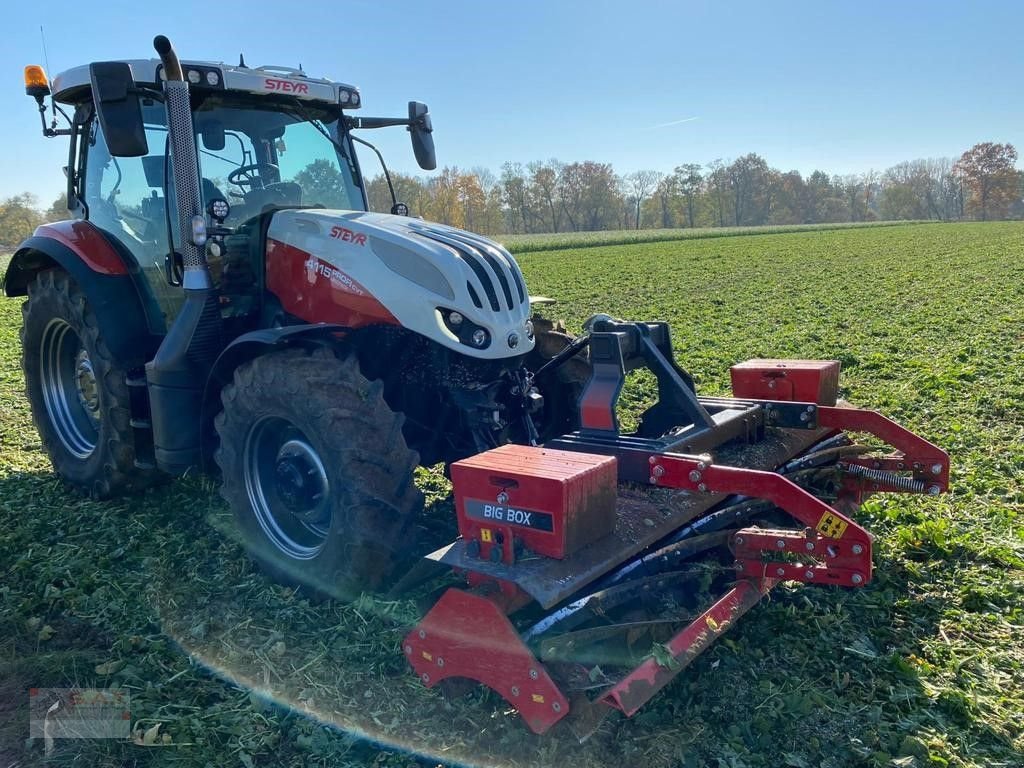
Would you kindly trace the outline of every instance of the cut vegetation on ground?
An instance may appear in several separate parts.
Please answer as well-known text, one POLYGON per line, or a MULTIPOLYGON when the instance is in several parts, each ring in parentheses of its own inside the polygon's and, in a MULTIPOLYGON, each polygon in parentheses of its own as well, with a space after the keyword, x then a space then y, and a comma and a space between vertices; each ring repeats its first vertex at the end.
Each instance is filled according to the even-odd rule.
MULTIPOLYGON (((843 365, 843 398, 881 411, 950 451, 954 492, 941 498, 879 497, 867 503, 861 518, 876 537, 876 579, 867 589, 779 588, 633 720, 611 719, 582 747, 566 729, 534 738, 498 696, 479 690, 450 702, 409 675, 399 641, 421 609, 413 599, 315 605, 262 577, 230 535, 225 510, 210 479, 188 478, 118 502, 95 503, 70 495, 52 475, 29 419, 18 362, 19 301, 0 299, 0 763, 42 763, 42 744, 26 744, 29 686, 117 686, 131 694, 132 727, 151 734, 149 747, 104 741, 60 743, 49 764, 218 766, 409 765, 418 761, 402 749, 429 755, 420 764, 690 767, 933 766, 1019 767, 1024 757, 1024 224, 1000 223, 848 229, 571 249, 520 256, 532 292, 561 299, 553 311, 575 330, 590 312, 671 322, 677 357, 708 395, 727 392, 729 365, 750 357, 839 358, 843 365), (394 748, 381 752, 363 736, 394 748)), ((423 472, 433 518, 450 520, 442 476, 423 472)), ((649 394, 641 380, 623 398, 635 410, 649 394)))

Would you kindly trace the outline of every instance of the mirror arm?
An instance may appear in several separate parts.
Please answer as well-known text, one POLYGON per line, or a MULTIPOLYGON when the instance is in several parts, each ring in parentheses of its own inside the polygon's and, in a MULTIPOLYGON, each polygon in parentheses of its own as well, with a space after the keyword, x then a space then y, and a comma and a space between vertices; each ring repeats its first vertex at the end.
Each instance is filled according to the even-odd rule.
POLYGON ((350 134, 350 139, 368 147, 375 153, 379 160, 387 183, 392 200, 393 206, 397 206, 397 199, 390 175, 381 152, 373 145, 369 142, 350 134))
POLYGON ((396 126, 407 126, 411 125, 415 122, 407 118, 355 117, 347 116, 345 118, 347 128, 353 129, 371 129, 396 126))

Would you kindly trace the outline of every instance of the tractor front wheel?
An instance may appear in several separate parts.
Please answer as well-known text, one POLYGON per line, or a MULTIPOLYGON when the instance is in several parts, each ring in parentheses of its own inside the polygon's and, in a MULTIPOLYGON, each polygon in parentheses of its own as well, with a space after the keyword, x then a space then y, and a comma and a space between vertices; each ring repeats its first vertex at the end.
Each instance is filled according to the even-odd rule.
POLYGON ((276 580, 305 587, 323 596, 346 598, 381 586, 394 568, 412 552, 416 518, 423 501, 412 477, 419 457, 407 447, 402 434, 403 417, 384 403, 381 383, 368 381, 361 373, 354 355, 341 360, 329 349, 307 350, 294 349, 266 354, 240 366, 222 393, 223 410, 215 421, 221 442, 215 456, 223 475, 222 493, 232 510, 245 545, 257 562, 276 580))

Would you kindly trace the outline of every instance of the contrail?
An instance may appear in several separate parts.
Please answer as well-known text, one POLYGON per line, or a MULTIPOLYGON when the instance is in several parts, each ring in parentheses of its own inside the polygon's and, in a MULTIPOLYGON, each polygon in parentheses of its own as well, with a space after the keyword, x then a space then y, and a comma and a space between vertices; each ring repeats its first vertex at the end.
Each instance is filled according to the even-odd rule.
POLYGON ((649 129, 656 129, 673 126, 698 120, 700 117, 694 116, 678 120, 655 125, 649 127, 649 129))

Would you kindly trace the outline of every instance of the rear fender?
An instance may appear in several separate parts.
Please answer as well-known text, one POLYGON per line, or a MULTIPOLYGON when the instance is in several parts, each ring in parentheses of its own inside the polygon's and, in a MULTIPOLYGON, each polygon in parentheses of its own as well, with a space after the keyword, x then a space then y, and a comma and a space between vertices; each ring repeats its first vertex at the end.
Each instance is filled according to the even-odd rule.
POLYGON ((34 235, 23 242, 13 256, 3 279, 4 294, 9 297, 26 296, 28 286, 39 272, 57 267, 64 269, 86 295, 99 323, 105 342, 117 360, 128 366, 140 365, 150 358, 158 345, 160 336, 151 332, 153 320, 162 329, 163 319, 156 313, 155 302, 144 287, 145 298, 140 293, 139 280, 132 274, 130 258, 122 254, 93 226, 85 222, 62 222, 39 227, 34 235), (147 303, 151 305, 150 312, 146 311, 147 303), (73 228, 66 225, 82 225, 73 228))
MULTIPOLYGON (((203 400, 202 421, 205 434, 212 436, 213 419, 221 409, 220 394, 224 386, 232 381, 234 370, 243 363, 269 352, 296 346, 310 348, 341 345, 350 329, 345 326, 321 323, 262 329, 244 334, 236 338, 224 349, 215 362, 206 384, 203 400)), ((204 440, 202 457, 204 467, 211 467, 212 451, 211 440, 204 440)))

